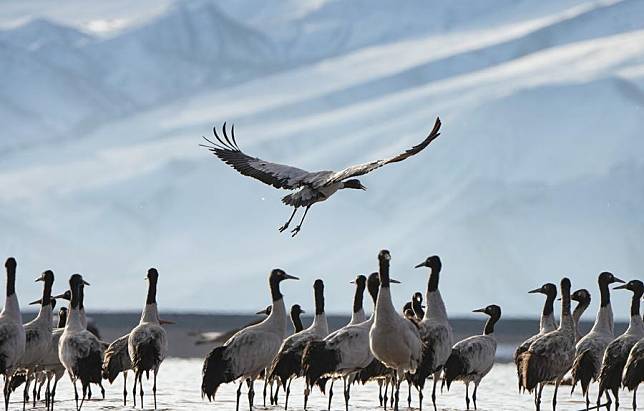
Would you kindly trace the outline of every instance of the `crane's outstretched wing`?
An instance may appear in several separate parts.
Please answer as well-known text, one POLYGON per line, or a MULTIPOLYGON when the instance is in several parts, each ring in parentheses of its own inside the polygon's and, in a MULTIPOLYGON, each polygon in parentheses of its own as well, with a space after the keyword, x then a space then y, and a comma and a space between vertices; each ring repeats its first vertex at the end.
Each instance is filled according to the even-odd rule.
POLYGON ((313 183, 320 186, 323 185, 339 182, 349 178, 366 174, 387 164, 402 161, 418 153, 424 149, 435 139, 440 135, 439 130, 441 126, 441 121, 437 117, 434 127, 428 136, 420 143, 402 153, 387 159, 379 160, 357 165, 350 166, 340 171, 334 173, 324 180, 318 180, 313 183))
POLYGON ((241 174, 252 177, 276 188, 293 189, 300 187, 308 182, 308 179, 315 175, 299 168, 268 162, 258 158, 249 156, 241 151, 236 142, 233 125, 231 129, 231 137, 227 136, 226 123, 223 124, 223 140, 217 133, 216 128, 213 128, 213 132, 216 138, 219 143, 216 143, 204 137, 203 137, 210 145, 199 144, 206 148, 227 164, 231 166, 241 174))

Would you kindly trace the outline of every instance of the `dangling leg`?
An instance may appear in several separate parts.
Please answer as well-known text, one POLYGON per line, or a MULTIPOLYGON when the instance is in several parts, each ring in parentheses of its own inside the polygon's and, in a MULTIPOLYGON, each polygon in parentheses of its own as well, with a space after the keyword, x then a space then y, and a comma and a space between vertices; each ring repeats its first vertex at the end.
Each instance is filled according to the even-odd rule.
POLYGON ((239 411, 239 402, 241 394, 242 384, 243 384, 243 380, 241 380, 239 384, 238 389, 236 393, 236 411, 239 411))
POLYGON ((306 207, 304 214, 300 222, 291 232, 293 238, 301 229, 301 227, 306 216, 311 206, 310 205, 306 207))
POLYGON ((291 215, 289 219, 284 225, 279 228, 279 231, 282 232, 286 230, 290 224, 296 213, 298 208, 296 207, 295 206, 293 212, 291 215))
POLYGON ((331 382, 331 384, 329 390, 328 408, 328 411, 332 410, 331 409, 331 404, 333 393, 333 388, 334 380, 332 377, 331 382))
POLYGON ((480 382, 475 382, 475 384, 472 398, 474 406, 474 409, 477 410, 477 402, 476 404, 477 396, 477 391, 479 383, 480 382))
POLYGON ((157 408, 157 402, 156 395, 157 387, 156 389, 157 377, 158 369, 154 369, 153 372, 153 389, 154 407, 155 411, 157 408))
POLYGON ((126 369, 123 373, 124 386, 123 391, 123 405, 126 406, 127 390, 127 371, 126 369))
POLYGON ((247 380, 247 384, 249 391, 248 390, 249 409, 252 411, 254 402, 254 394, 255 396, 254 389, 254 380, 248 379, 247 380))

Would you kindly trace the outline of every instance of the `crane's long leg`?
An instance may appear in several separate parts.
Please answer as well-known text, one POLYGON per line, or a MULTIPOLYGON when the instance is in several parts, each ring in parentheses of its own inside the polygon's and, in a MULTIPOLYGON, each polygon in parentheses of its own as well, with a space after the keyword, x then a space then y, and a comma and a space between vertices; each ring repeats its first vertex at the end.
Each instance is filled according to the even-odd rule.
POLYGON ((292 237, 294 237, 301 229, 301 227, 308 212, 311 206, 310 205, 306 207, 304 214, 299 224, 291 231, 292 233, 292 237))
POLYGON ((265 375, 263 389, 263 406, 266 407, 266 403, 267 387, 267 382, 268 378, 267 373, 265 370, 265 375))
POLYGON ((329 391, 328 407, 328 411, 332 410, 331 409, 331 405, 333 394, 333 388, 334 380, 332 377, 331 382, 331 383, 329 391))
POLYGON ((304 395, 304 410, 306 410, 307 409, 308 399, 310 393, 310 389, 308 383, 305 384, 304 395))
POLYGON ((124 370, 123 373, 124 386, 123 391, 123 405, 126 406, 127 390, 127 370, 124 370))
POLYGON ((408 408, 411 408, 411 402, 412 398, 411 391, 411 379, 408 375, 407 377, 408 393, 407 402, 408 400, 408 408))
POLYGON ((437 407, 436 406, 436 389, 437 383, 440 378, 440 371, 438 371, 433 374, 433 379, 432 398, 432 403, 435 411, 436 411, 437 407))
POLYGON ((8 411, 9 402, 10 394, 10 379, 11 377, 7 374, 4 375, 5 379, 5 382, 3 390, 4 394, 5 406, 5 411, 8 411))
POLYGON ((343 377, 345 388, 345 394, 344 392, 345 400, 345 411, 348 411, 349 407, 350 393, 351 383, 347 384, 347 376, 346 376, 344 377, 343 377))
POLYGON ((142 381, 142 377, 143 373, 141 371, 139 374, 139 390, 141 403, 140 405, 142 410, 143 408, 143 398, 144 394, 142 381))
POLYGON ((561 382, 561 379, 557 379, 555 382, 555 386, 552 403, 553 409, 553 411, 556 409, 557 399, 557 395, 559 386, 561 382))
POLYGON ((294 207, 293 213, 291 215, 289 219, 284 225, 279 228, 279 231, 282 232, 286 230, 289 226, 297 211, 298 207, 294 207))
POLYGON ((477 405, 476 401, 477 397, 477 391, 479 383, 477 382, 475 382, 474 390, 472 398, 473 399, 474 409, 477 410, 477 405))
POLYGON ((637 402, 636 400, 637 396, 637 392, 638 386, 636 385, 633 391, 633 403, 632 401, 633 410, 636 410, 637 408, 637 402))
POLYGON ((76 380, 74 379, 72 379, 73 384, 74 388, 75 400, 76 405, 76 409, 77 411, 79 410, 78 397, 78 393, 76 384, 76 380))
POLYGON ((243 382, 244 382, 243 379, 242 379, 239 384, 238 389, 236 393, 236 411, 239 411, 239 401, 241 394, 241 390, 243 382))
POLYGON ((135 371, 134 381, 133 388, 133 405, 135 409, 136 407, 136 397, 137 391, 136 393, 138 375, 138 371, 135 371))
POLYGON ((251 410, 253 409, 254 397, 254 380, 250 379, 247 379, 248 393, 249 409, 251 410))
POLYGON ((153 370, 153 389, 154 407, 155 411, 157 408, 157 403, 156 394, 157 388, 156 390, 157 377, 158 369, 154 369, 156 370, 153 370))
POLYGON ((288 406, 288 401, 290 393, 290 388, 291 380, 289 377, 288 384, 286 390, 285 408, 283 409, 287 410, 288 406))

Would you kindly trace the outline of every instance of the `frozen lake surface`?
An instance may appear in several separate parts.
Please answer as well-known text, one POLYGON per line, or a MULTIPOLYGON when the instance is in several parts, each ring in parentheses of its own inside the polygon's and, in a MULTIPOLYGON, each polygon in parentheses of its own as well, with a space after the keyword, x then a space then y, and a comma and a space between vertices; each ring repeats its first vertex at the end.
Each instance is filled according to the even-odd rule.
MULTIPOLYGON (((168 359, 162 365, 158 383, 158 409, 175 410, 234 410, 236 385, 230 384, 224 386, 219 390, 215 404, 201 399, 200 390, 202 359, 168 359)), ((483 380, 478 393, 478 410, 495 410, 520 411, 534 409, 531 395, 517 394, 515 367, 511 364, 496 364, 490 374, 483 380)), ((131 395, 128 395, 128 407, 122 407, 122 377, 118 378, 112 386, 106 385, 106 400, 92 400, 84 404, 83 410, 131 410, 131 395)), ((354 385, 349 409, 356 410, 369 410, 378 409, 378 386, 374 382, 365 386, 354 385)), ((455 383, 449 392, 437 395, 438 410, 465 410, 464 387, 463 383, 455 383)), ((569 385, 560 388, 558 409, 564 411, 585 409, 585 407, 579 388, 571 397, 569 385)), ((58 384, 56 410, 74 410, 73 391, 67 375, 58 384)), ((302 379, 292 382, 289 410, 303 410, 302 379)), ((263 381, 255 383, 256 399, 256 410, 276 410, 283 409, 283 395, 280 390, 280 407, 262 406, 262 395, 263 381)), ((310 397, 308 410, 326 410, 327 398, 315 389, 310 397)), ((344 405, 341 384, 336 384, 332 407, 333 410, 344 410, 344 405)), ((632 395, 626 391, 621 391, 621 409, 630 410, 632 395)), ((145 410, 152 407, 151 383, 144 383, 145 395, 145 410)), ((553 387, 545 387, 543 396, 545 400, 542 409, 551 410, 550 403, 553 387)), ((406 409, 407 388, 405 382, 401 387, 401 409, 406 409)), ((426 387, 423 409, 431 410, 430 392, 426 387)), ((21 395, 14 393, 11 406, 12 410, 22 409, 22 404, 16 401, 21 395)), ((240 410, 248 410, 245 388, 242 393, 240 410)), ((413 408, 418 409, 417 395, 413 394, 413 408)), ((644 409, 644 396, 639 394, 640 409, 644 409)), ((131 390, 132 377, 128 379, 128 390, 131 390)), ((591 399, 597 394, 595 389, 591 393, 591 399)), ((44 402, 38 406, 44 410, 44 402)), ((94 396, 99 391, 93 388, 94 396)))

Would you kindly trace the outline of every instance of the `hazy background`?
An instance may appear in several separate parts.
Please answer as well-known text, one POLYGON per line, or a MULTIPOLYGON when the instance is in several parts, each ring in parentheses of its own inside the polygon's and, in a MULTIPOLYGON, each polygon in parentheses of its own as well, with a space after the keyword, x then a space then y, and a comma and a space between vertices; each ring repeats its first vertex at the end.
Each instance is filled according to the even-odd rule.
MULTIPOLYGON (((58 278, 55 290, 62 290, 70 273, 81 272, 92 285, 86 291, 88 310, 138 310, 144 301, 146 270, 153 265, 161 271, 159 302, 162 311, 257 311, 269 302, 265 276, 276 265, 303 279, 283 284, 287 302, 312 310, 312 281, 319 276, 326 280, 328 312, 349 312, 353 290, 348 283, 356 274, 375 271, 379 248, 392 250, 394 276, 404 282, 393 291, 399 306, 416 290, 425 288, 427 272, 410 268, 429 255, 439 254, 445 264, 440 286, 451 315, 464 315, 491 302, 502 305, 505 316, 536 317, 543 301, 525 291, 568 274, 575 288, 587 287, 595 297, 586 317, 593 318, 597 306, 596 275, 606 269, 625 279, 642 278, 644 254, 644 1, 383 1, 168 1, 36 1, 6 0, 0 3, 0 254, 17 256, 19 265, 18 292, 22 300, 37 298, 41 291, 32 281, 43 269, 53 268, 58 278), (249 154, 311 170, 337 168, 399 152, 423 139, 439 114, 443 121, 442 136, 419 156, 364 177, 367 192, 346 191, 311 209, 302 232, 295 239, 276 231, 292 211, 279 203, 283 193, 238 174, 198 146, 202 135, 210 136, 213 125, 235 123, 238 144, 249 154)), ((614 292, 614 312, 619 319, 627 317, 630 292, 614 292)))

